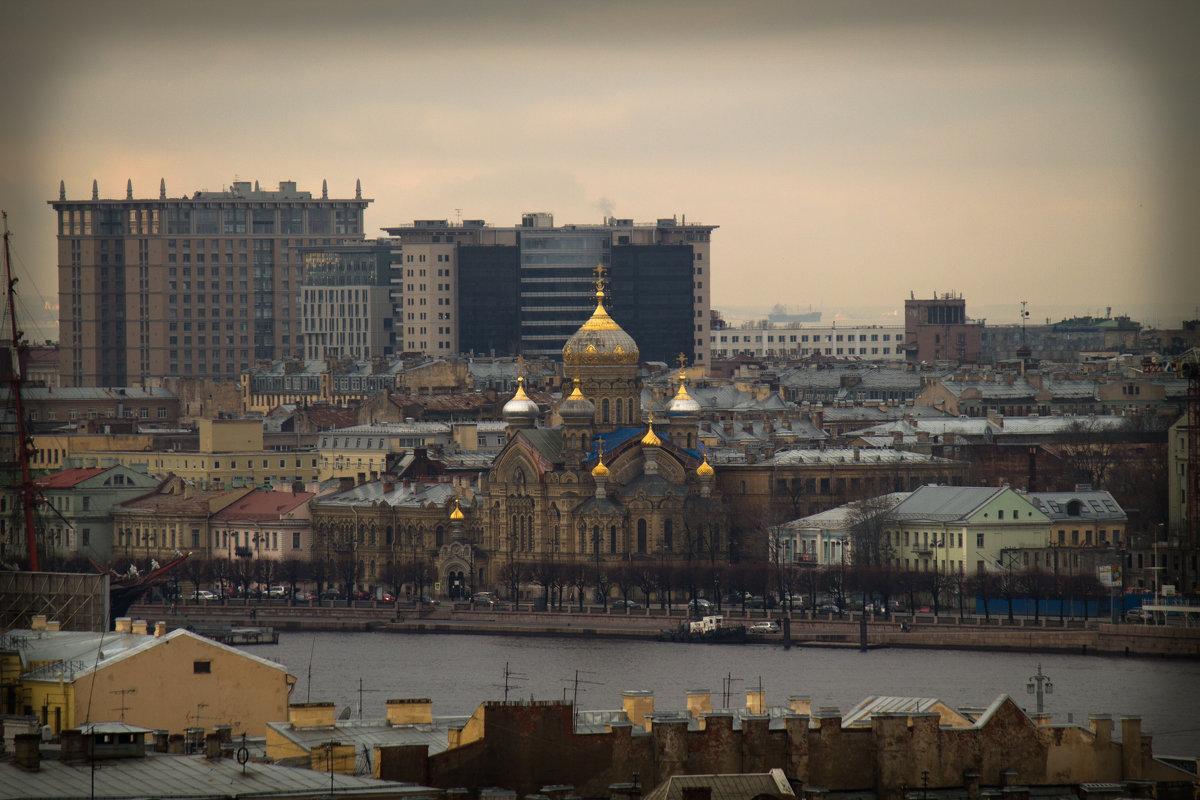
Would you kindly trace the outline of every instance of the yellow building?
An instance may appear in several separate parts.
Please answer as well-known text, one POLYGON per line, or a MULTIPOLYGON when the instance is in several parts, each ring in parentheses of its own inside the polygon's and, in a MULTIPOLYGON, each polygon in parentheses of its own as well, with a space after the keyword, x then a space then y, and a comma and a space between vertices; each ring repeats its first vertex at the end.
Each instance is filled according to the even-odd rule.
MULTIPOLYGON (((38 449, 45 448, 59 465, 69 457, 73 467, 108 467, 120 464, 131 468, 144 467, 149 474, 162 477, 173 474, 203 487, 212 489, 271 486, 288 487, 297 482, 307 484, 317 479, 318 466, 316 453, 310 450, 282 451, 265 449, 262 420, 198 420, 198 446, 196 450, 150 450, 149 436, 143 446, 140 442, 112 442, 118 449, 97 449, 95 441, 72 438, 54 441, 35 442, 38 449), (86 443, 88 449, 77 449, 86 443)), ((52 461, 48 460, 39 467, 51 465, 52 461)))
POLYGON ((116 632, 100 633, 57 630, 57 623, 36 617, 31 630, 12 630, 0 637, 0 689, 6 714, 35 715, 56 733, 90 722, 115 720, 178 734, 195 727, 231 726, 233 734, 264 735, 268 721, 284 718, 296 679, 282 665, 259 658, 182 629, 167 633, 165 623, 157 623, 151 631, 145 622, 119 618, 116 632))

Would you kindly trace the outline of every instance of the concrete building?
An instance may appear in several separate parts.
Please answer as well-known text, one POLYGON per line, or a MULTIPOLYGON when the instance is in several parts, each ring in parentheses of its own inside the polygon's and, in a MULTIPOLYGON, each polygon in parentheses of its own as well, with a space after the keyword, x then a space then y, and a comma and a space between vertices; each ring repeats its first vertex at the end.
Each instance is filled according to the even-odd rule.
POLYGON ((312 360, 333 358, 376 359, 389 357, 397 352, 390 248, 386 243, 367 242, 360 244, 300 250, 304 266, 300 309, 305 359, 312 360))
POLYGON ((282 561, 286 559, 309 559, 312 549, 311 513, 308 502, 315 496, 311 493, 256 490, 248 493, 213 514, 209 524, 210 536, 210 553, 215 557, 238 557, 257 560, 282 561))
MULTIPOLYGON (((121 465, 106 468, 76 469, 63 471, 35 480, 50 511, 42 515, 45 527, 41 537, 46 557, 61 559, 89 558, 103 564, 110 562, 114 555, 114 532, 111 513, 114 506, 153 490, 160 481, 143 471, 133 470, 121 465)), ((2 542, 3 552, 9 554, 10 543, 2 542)))
POLYGON ((133 386, 161 376, 205 377, 233 382, 257 360, 303 355, 300 296, 304 268, 297 251, 300 247, 351 243, 363 239, 363 213, 369 202, 357 187, 354 198, 330 199, 324 186, 320 198, 286 180, 275 190, 260 189, 257 182, 236 181, 222 191, 201 191, 170 199, 163 181, 156 198, 136 198, 130 183, 123 199, 102 199, 94 181, 90 199, 69 200, 61 182, 57 201, 49 201, 58 217, 61 382, 67 386, 133 386))
POLYGON ((710 238, 715 227, 665 217, 649 224, 608 217, 600 224, 555 225, 551 213, 524 213, 520 224, 510 227, 492 226, 481 220, 416 220, 410 225, 385 228, 393 240, 393 264, 399 267, 402 349, 440 357, 466 351, 482 355, 522 353, 527 356, 558 356, 564 343, 590 313, 595 268, 601 264, 614 281, 609 303, 614 320, 644 345, 643 359, 671 362, 680 352, 693 362, 708 364, 712 266, 710 238))
MULTIPOLYGON (((141 561, 156 559, 164 562, 173 559, 177 551, 186 550, 209 557, 215 554, 208 550, 212 537, 210 531, 212 514, 252 492, 249 488, 233 489, 202 490, 176 476, 169 476, 153 491, 113 507, 114 556, 141 561)), ((216 555, 230 555, 219 551, 216 555)))
POLYGON ((12 630, 0 636, 0 683, 4 688, 5 713, 35 715, 56 734, 92 721, 119 720, 153 729, 181 733, 190 728, 230 725, 234 734, 265 735, 267 722, 286 717, 288 698, 296 680, 282 665, 213 641, 181 628, 168 633, 164 622, 149 627, 146 622, 119 618, 116 631, 101 633, 53 630, 58 624, 35 619, 34 629, 12 630))
POLYGON ((143 388, 119 386, 115 388, 88 387, 82 388, 49 386, 24 389, 23 399, 27 405, 30 421, 37 428, 43 429, 68 425, 81 425, 90 422, 103 426, 121 422, 131 422, 143 425, 176 425, 180 415, 180 404, 176 394, 162 387, 143 388))
POLYGON ((1049 545, 1050 517, 1025 496, 1007 487, 922 486, 893 508, 882 523, 883 547, 890 555, 891 563, 901 569, 962 574, 1020 569, 1020 565, 1006 561, 1005 552, 1022 548, 1037 548, 1049 545))
POLYGON ((855 325, 828 325, 795 323, 777 324, 764 321, 751 321, 736 327, 727 327, 712 331, 709 341, 713 359, 721 359, 739 356, 773 359, 807 359, 826 358, 839 360, 873 362, 902 362, 904 358, 905 330, 903 326, 855 325))
POLYGON ((948 292, 929 299, 918 299, 913 296, 905 301, 905 328, 904 339, 907 362, 921 364, 934 364, 938 362, 978 363, 980 359, 983 322, 968 319, 965 308, 965 299, 959 294, 948 292))

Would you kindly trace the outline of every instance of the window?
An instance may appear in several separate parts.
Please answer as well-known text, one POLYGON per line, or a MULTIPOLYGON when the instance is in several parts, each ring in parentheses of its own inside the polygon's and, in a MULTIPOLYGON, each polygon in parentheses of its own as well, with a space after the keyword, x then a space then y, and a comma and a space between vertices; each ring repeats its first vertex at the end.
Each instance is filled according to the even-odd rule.
POLYGON ((976 535, 976 547, 980 548, 984 547, 984 534, 981 533, 976 535))
POLYGON ((193 670, 194 674, 211 674, 211 661, 205 660, 201 661, 193 661, 193 670))

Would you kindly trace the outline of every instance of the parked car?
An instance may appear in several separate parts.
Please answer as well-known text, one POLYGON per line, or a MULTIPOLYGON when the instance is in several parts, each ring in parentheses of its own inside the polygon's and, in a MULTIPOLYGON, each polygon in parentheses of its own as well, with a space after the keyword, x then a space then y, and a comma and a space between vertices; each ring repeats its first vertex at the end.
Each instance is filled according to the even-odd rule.
POLYGON ((767 620, 754 623, 748 628, 749 633, 771 633, 769 634, 779 633, 781 629, 778 623, 772 620, 767 620))
POLYGON ((641 604, 635 601, 622 599, 612 601, 611 606, 613 610, 637 610, 642 608, 641 604))
POLYGON ((1152 613, 1140 607, 1129 610, 1126 614, 1125 618, 1127 622, 1153 622, 1153 617, 1152 613))
POLYGON ((419 603, 426 605, 435 606, 439 604, 439 600, 435 599, 428 595, 422 595, 418 600, 419 603))
POLYGON ((690 613, 709 614, 714 608, 713 604, 708 600, 700 598, 688 602, 688 610, 690 613))
POLYGON ((825 603, 818 606, 816 610, 818 613, 825 614, 841 614, 841 609, 836 604, 830 603, 825 603))
POLYGON ((478 592, 472 596, 472 603, 477 607, 483 607, 490 608, 495 606, 497 602, 496 596, 490 592, 478 592))
POLYGON ((287 587, 282 585, 272 585, 267 592, 269 598, 282 598, 287 596, 288 592, 287 587))
POLYGON ((377 599, 382 602, 389 603, 395 603, 395 596, 391 592, 385 591, 380 593, 377 599))
POLYGON ((317 598, 316 594, 310 590, 300 589, 294 594, 294 599, 298 601, 307 601, 316 600, 317 598))
POLYGON ((195 593, 195 598, 200 601, 213 601, 218 599, 217 595, 207 590, 200 590, 195 593))

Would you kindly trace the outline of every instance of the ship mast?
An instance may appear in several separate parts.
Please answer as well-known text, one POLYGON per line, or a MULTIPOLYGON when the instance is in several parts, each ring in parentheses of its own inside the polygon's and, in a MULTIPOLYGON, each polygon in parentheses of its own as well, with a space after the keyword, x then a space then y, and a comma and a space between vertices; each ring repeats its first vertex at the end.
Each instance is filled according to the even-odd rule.
POLYGON ((6 212, 0 212, 3 217, 3 241, 8 313, 11 327, 12 357, 13 361, 10 382, 12 387, 13 405, 16 417, 17 445, 17 456, 21 470, 21 482, 17 489, 21 499, 30 571, 39 570, 35 527, 34 506, 38 490, 32 480, 29 461, 30 451, 30 442, 26 424, 22 395, 23 373, 21 338, 24 332, 17 329, 15 309, 15 286, 18 280, 12 276, 9 242, 9 232, 6 212))

